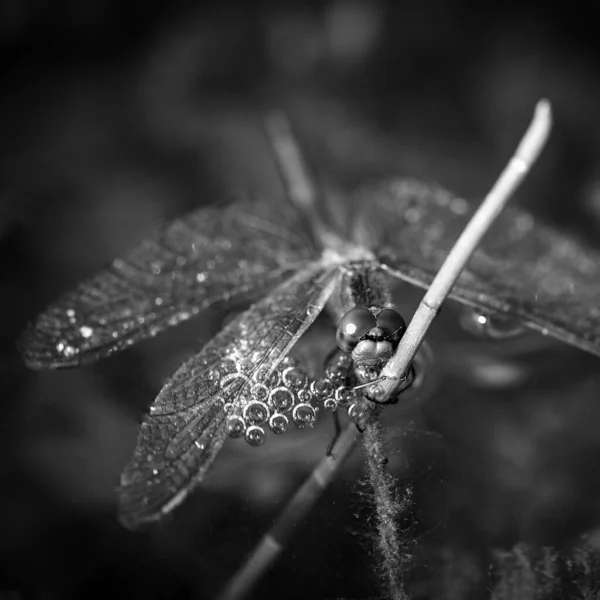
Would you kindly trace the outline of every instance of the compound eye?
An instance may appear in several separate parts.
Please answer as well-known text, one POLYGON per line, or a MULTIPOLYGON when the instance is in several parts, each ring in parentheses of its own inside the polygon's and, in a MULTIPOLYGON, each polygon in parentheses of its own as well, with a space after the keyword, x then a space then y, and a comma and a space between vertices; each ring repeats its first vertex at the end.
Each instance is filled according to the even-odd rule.
POLYGON ((403 318, 396 310, 390 309, 383 309, 377 316, 376 321, 376 325, 383 330, 385 336, 391 341, 395 342, 400 340, 406 329, 406 324, 403 318))
POLYGON ((343 350, 348 352, 352 351, 360 339, 372 329, 376 324, 376 318, 370 311, 365 308, 353 308, 344 315, 339 324, 336 335, 338 346, 343 350))

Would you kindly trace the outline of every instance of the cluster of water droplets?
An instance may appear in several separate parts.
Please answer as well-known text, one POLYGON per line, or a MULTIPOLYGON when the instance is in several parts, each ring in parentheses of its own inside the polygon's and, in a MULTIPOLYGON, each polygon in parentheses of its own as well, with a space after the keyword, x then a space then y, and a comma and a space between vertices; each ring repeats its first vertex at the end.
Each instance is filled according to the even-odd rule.
POLYGON ((292 425, 300 429, 313 427, 320 409, 333 413, 341 406, 348 407, 355 398, 355 392, 345 385, 351 361, 350 355, 345 353, 335 354, 328 363, 323 377, 319 379, 311 379, 299 360, 293 357, 287 357, 273 370, 266 374, 259 369, 248 381, 244 375, 244 362, 235 364, 236 372, 221 378, 219 382, 221 389, 244 382, 244 389, 235 402, 228 402, 223 406, 228 413, 226 426, 229 436, 235 438, 243 437, 250 446, 259 446, 265 442, 267 429, 278 435, 286 433, 292 425))

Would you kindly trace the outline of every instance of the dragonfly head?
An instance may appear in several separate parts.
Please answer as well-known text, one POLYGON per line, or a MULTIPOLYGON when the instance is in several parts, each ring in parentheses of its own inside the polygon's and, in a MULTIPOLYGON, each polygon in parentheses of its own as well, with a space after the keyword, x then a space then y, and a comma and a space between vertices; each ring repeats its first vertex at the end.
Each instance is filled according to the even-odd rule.
POLYGON ((383 366, 392 355, 406 329, 406 325, 400 314, 393 309, 376 307, 370 308, 354 307, 344 315, 338 326, 336 336, 339 347, 344 351, 352 353, 352 358, 361 376, 368 379, 376 377, 383 366))

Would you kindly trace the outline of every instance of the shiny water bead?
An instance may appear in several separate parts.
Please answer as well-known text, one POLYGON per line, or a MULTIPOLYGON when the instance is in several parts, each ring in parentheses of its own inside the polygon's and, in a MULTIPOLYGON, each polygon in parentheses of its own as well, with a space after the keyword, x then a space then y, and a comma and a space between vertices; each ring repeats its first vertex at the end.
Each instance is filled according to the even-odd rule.
POLYGON ((352 362, 352 358, 350 353, 344 352, 337 352, 331 359, 330 363, 347 369, 351 366, 352 362))
POLYGON ((254 370, 256 362, 253 357, 248 357, 241 360, 236 363, 236 368, 239 373, 246 375, 250 375, 254 370))
POLYGON ((366 412, 364 408, 357 403, 352 403, 348 408, 348 415, 352 421, 357 422, 364 418, 366 412))
POLYGON ((348 370, 344 367, 334 364, 330 364, 326 367, 325 374, 325 378, 330 381, 334 385, 340 385, 344 383, 346 379, 348 370))
POLYGON ((255 447, 264 444, 266 438, 266 434, 265 430, 261 426, 253 425, 248 427, 245 433, 245 439, 248 444, 255 447))
POLYGON ((251 391, 251 395, 253 400, 264 402, 268 401, 269 392, 269 388, 265 384, 257 383, 252 386, 251 391))
POLYGON ((292 419, 295 425, 299 428, 303 428, 312 427, 316 419, 316 411, 311 405, 302 403, 295 406, 292 412, 292 419))
POLYGON ((246 424, 244 420, 241 416, 237 415, 228 415, 226 425, 226 430, 229 436, 233 438, 238 438, 245 434, 244 433, 246 429, 246 424))
POLYGON ((299 359, 293 356, 289 355, 288 355, 280 362, 279 367, 282 371, 283 370, 288 367, 301 367, 301 363, 299 359))
POLYGON ((331 412, 335 412, 339 406, 339 402, 333 397, 328 397, 330 398, 326 398, 323 402, 323 407, 326 411, 331 412))
POLYGON ((374 400, 378 400, 382 398, 385 394, 383 387, 379 383, 375 383, 368 387, 366 392, 366 396, 374 400))
POLYGON ((285 412, 291 409, 294 404, 294 397, 291 391, 284 387, 279 387, 272 390, 269 395, 268 405, 275 411, 280 412, 285 412))
POLYGON ((69 358, 77 354, 77 350, 76 348, 61 341, 56 346, 57 351, 67 358, 69 358))
POLYGON ((252 379, 257 382, 263 382, 268 383, 268 373, 269 371, 267 367, 262 366, 255 370, 252 375, 252 379))
POLYGON ((308 379, 306 372, 299 367, 293 366, 285 368, 282 374, 282 381, 284 385, 293 389, 300 389, 306 386, 308 379))
POLYGON ((270 417, 269 422, 269 427, 273 433, 278 434, 282 434, 288 431, 289 427, 289 419, 284 415, 280 413, 275 413, 270 417))
POLYGON ((269 419, 270 413, 268 406, 264 402, 258 401, 252 401, 243 407, 243 418, 248 423, 259 425, 265 423, 269 419))
POLYGON ((313 395, 310 390, 306 389, 301 389, 296 391, 296 399, 297 397, 299 403, 310 403, 313 399, 313 395))
POLYGON ((334 385, 329 380, 325 379, 319 379, 311 382, 310 386, 310 390, 314 395, 318 399, 322 399, 331 395, 334 389, 334 385))
POLYGON ((357 399, 356 398, 356 393, 353 389, 343 386, 339 386, 335 391, 335 398, 337 402, 346 405, 357 399))
POLYGON ((504 339, 518 336, 527 331, 527 327, 521 324, 517 319, 513 319, 497 314, 488 314, 478 310, 469 309, 461 311, 460 320, 461 326, 466 330, 481 337, 487 337, 495 339, 504 339))
POLYGON ((79 328, 80 335, 84 338, 88 338, 92 337, 93 333, 93 329, 91 327, 87 326, 84 325, 79 328))

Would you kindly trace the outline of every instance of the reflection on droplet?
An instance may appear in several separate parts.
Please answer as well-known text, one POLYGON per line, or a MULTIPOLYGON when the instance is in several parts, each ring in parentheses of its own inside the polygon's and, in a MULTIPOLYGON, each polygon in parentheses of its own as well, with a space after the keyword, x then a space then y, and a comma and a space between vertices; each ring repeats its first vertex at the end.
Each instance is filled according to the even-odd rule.
POLYGON ((316 419, 316 413, 315 409, 311 406, 307 404, 302 403, 295 406, 292 413, 292 419, 295 425, 299 428, 305 428, 313 426, 316 419))
POLYGON ((296 396, 299 402, 302 403, 308 403, 312 401, 313 397, 313 395, 310 390, 306 389, 301 389, 296 392, 296 396))
POLYGON ((244 434, 246 427, 244 420, 238 415, 231 415, 227 418, 226 429, 229 436, 233 438, 239 438, 244 434))
POLYGON ((335 394, 335 398, 338 402, 346 404, 356 399, 356 392, 351 389, 344 386, 341 386, 336 389, 335 394))
POLYGON ((335 364, 329 364, 326 368, 325 373, 325 377, 335 386, 343 384, 345 382, 347 374, 347 369, 339 365, 335 364))
POLYGON ((255 383, 251 389, 251 394, 253 399, 259 401, 264 402, 268 399, 269 391, 268 387, 264 384, 260 383, 255 383))
POLYGON ((289 428, 289 422, 288 418, 284 415, 280 413, 274 413, 269 420, 269 426, 271 430, 276 434, 282 434, 286 432, 289 428))
POLYGON ((71 357, 77 354, 77 349, 74 347, 63 342, 59 342, 56 346, 57 351, 67 358, 71 357))
POLYGON ((306 384, 308 380, 307 374, 301 369, 297 367, 288 367, 283 371, 282 378, 284 385, 293 389, 298 389, 303 388, 306 384))
POLYGON ((468 309, 461 311, 460 323, 463 328, 473 334, 483 337, 489 337, 495 339, 503 339, 517 336, 527 331, 527 327, 523 325, 516 320, 497 314, 491 314, 485 313, 479 310, 468 309))
POLYGON ((247 423, 258 424, 263 424, 268 420, 270 413, 268 406, 264 403, 259 401, 253 401, 246 405, 243 410, 243 417, 247 423))
POLYGON ((245 439, 248 444, 252 446, 259 446, 263 444, 266 438, 266 433, 262 427, 253 425, 248 428, 245 433, 245 439))
POLYGON ((271 391, 269 395, 269 404, 274 411, 283 412, 290 410, 294 403, 294 398, 292 392, 286 388, 280 387, 271 391))
POLYGON ((201 451, 205 450, 208 445, 210 441, 209 437, 203 436, 201 437, 200 437, 194 441, 194 445, 201 451))
POLYGON ((323 407, 326 411, 330 412, 334 412, 337 410, 338 406, 338 402, 335 398, 331 397, 326 399, 325 399, 323 403, 323 407))
POLYGON ((87 326, 82 326, 78 329, 82 337, 88 339, 86 338, 90 338, 93 334, 93 330, 91 327, 87 326))
POLYGON ((311 392, 319 399, 325 398, 326 397, 333 393, 334 386, 329 380, 325 379, 319 379, 311 382, 310 387, 311 392))

